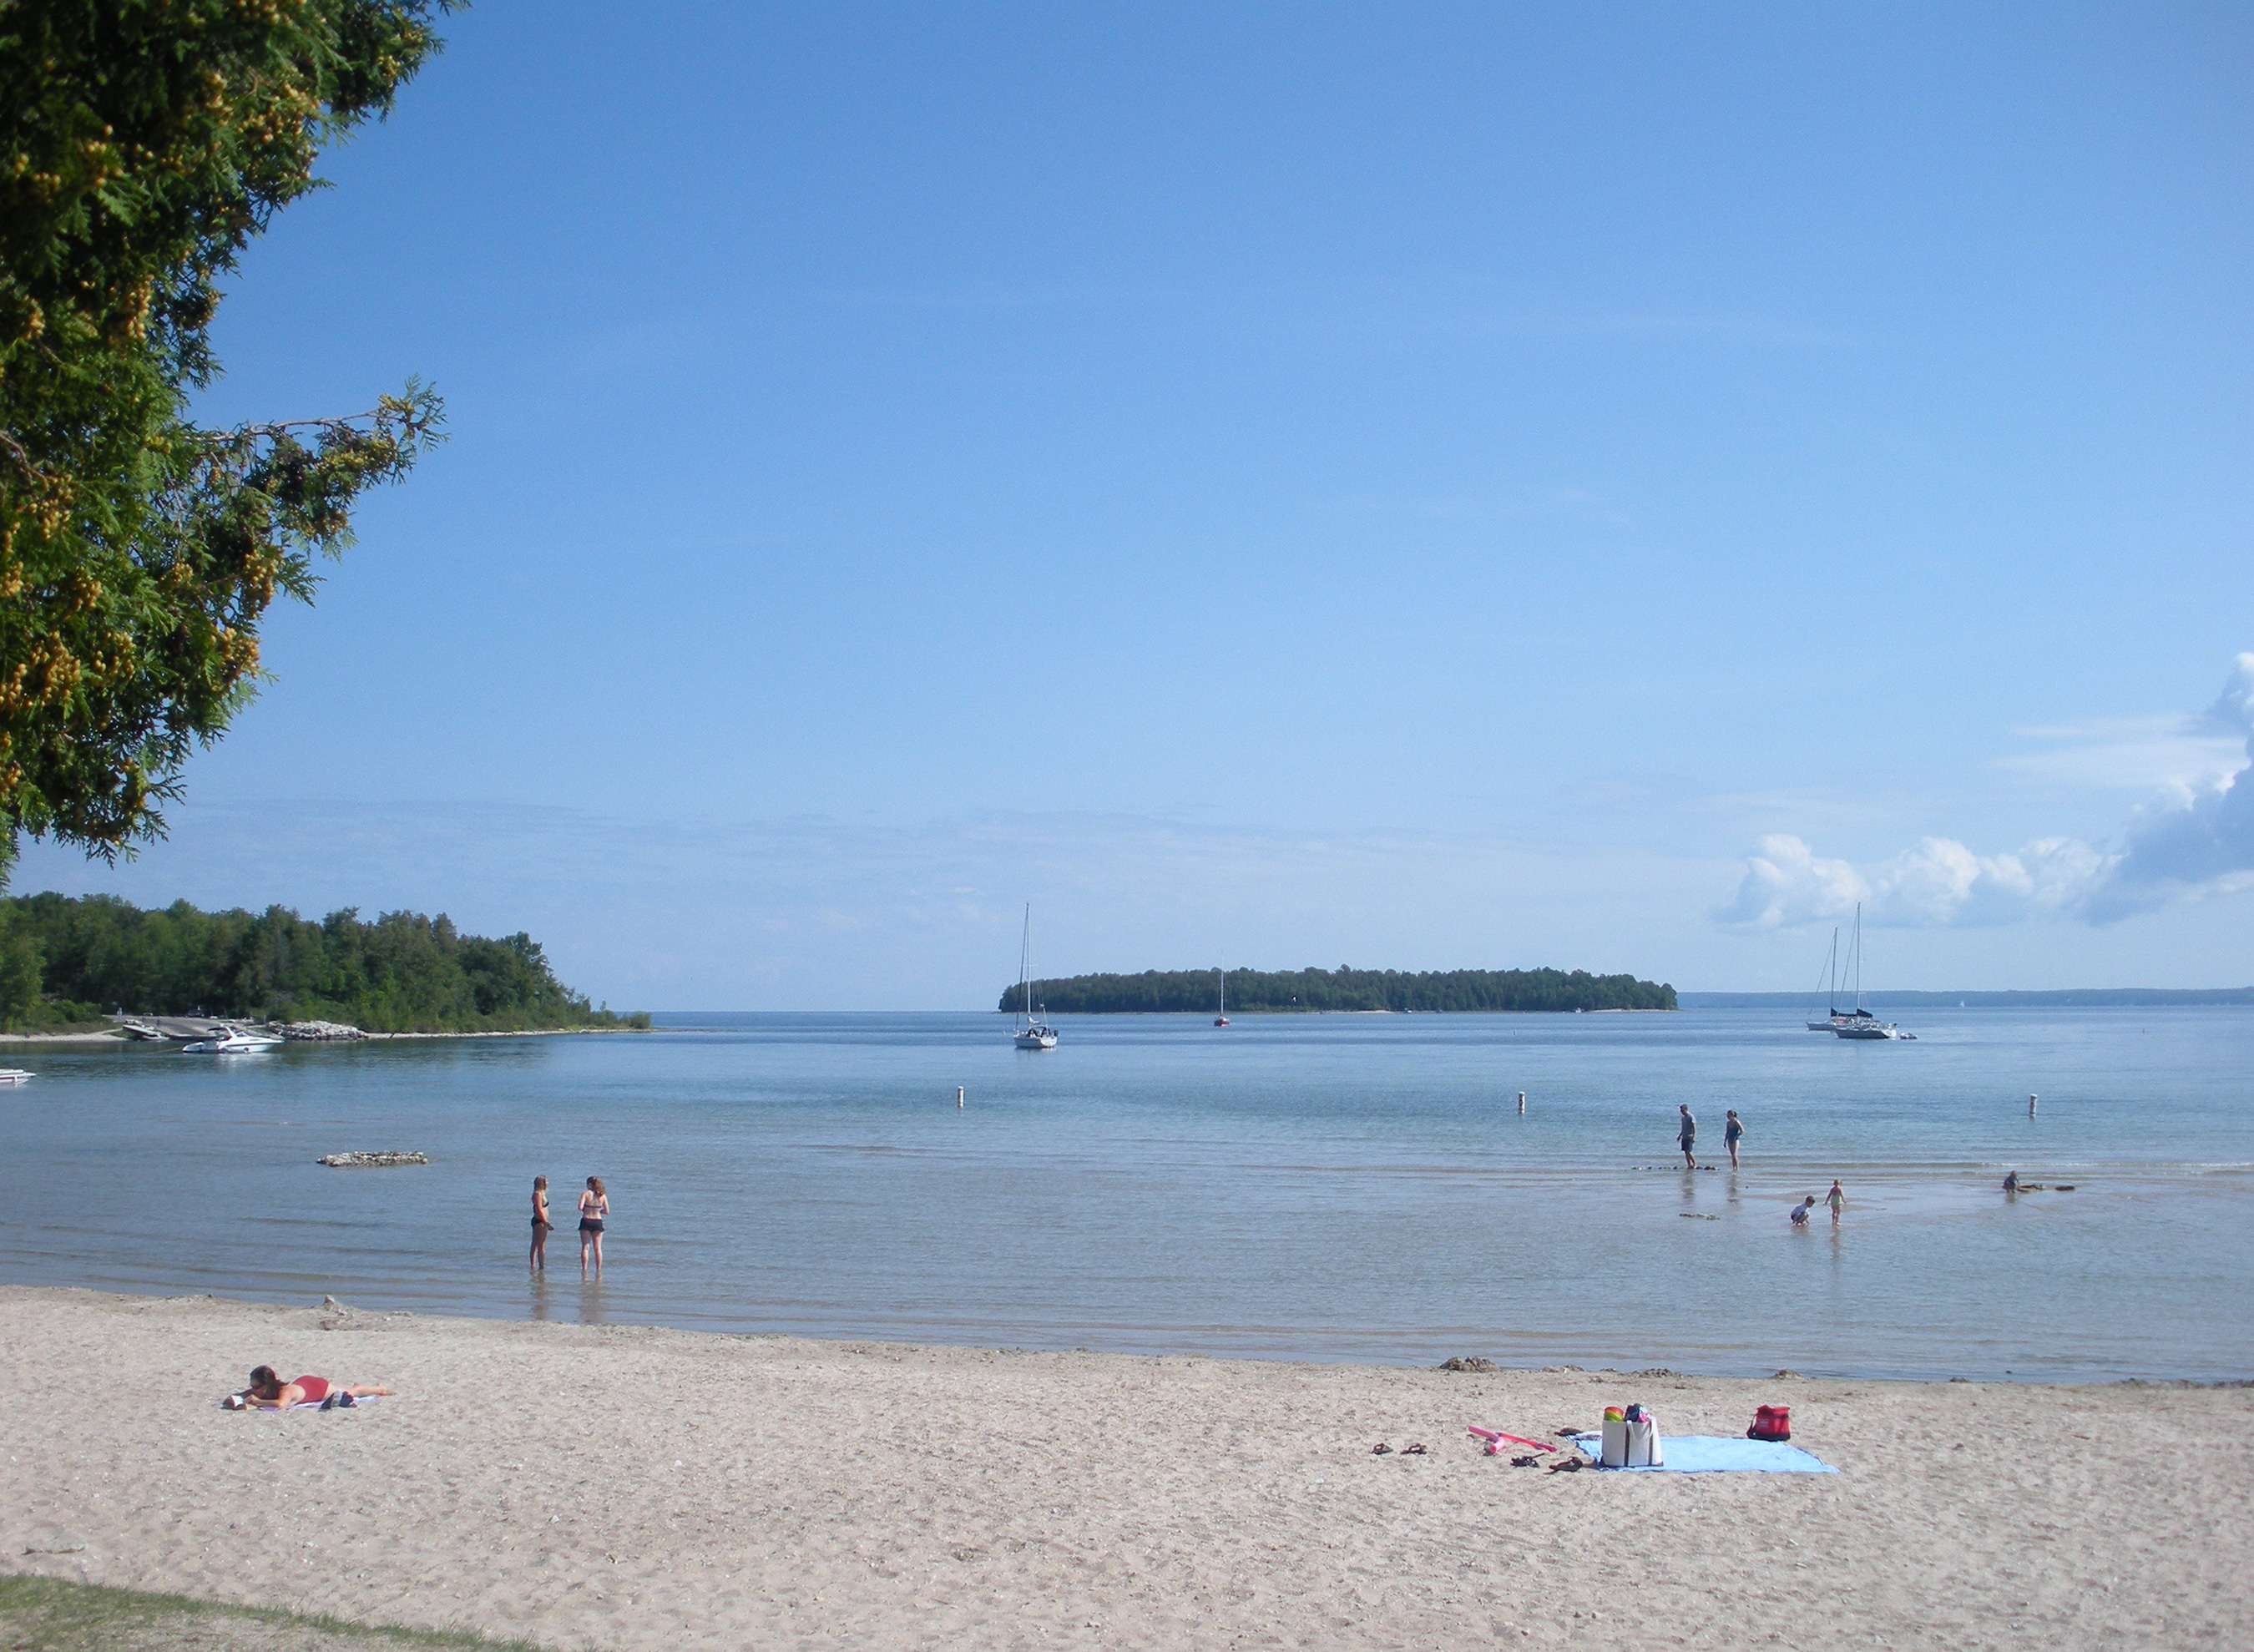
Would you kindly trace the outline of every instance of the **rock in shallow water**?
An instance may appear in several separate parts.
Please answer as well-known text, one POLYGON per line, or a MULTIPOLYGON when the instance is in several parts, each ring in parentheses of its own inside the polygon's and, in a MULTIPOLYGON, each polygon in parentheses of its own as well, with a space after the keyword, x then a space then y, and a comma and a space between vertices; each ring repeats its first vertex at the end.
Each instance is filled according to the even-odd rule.
POLYGON ((430 1161, 422 1152, 355 1152, 327 1155, 316 1161, 324 1166, 346 1168, 384 1167, 404 1165, 425 1165, 430 1161))

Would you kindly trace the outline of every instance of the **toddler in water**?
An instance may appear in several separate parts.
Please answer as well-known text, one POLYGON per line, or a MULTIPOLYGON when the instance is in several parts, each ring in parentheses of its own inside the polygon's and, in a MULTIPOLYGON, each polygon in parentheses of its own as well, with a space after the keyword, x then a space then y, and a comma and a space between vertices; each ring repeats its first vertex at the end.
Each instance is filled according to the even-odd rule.
POLYGON ((1802 1200, 1790 1211, 1790 1220, 1793 1225, 1803 1227, 1808 1225, 1811 1211, 1816 1201, 1816 1196, 1811 1193, 1803 1196, 1802 1200))

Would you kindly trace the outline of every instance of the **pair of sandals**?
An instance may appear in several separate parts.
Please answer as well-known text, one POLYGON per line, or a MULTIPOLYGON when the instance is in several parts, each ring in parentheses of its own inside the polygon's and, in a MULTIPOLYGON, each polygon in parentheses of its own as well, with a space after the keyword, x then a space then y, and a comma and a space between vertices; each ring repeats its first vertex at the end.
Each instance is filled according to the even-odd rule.
MULTIPOLYGON (((1429 1455, 1427 1447, 1421 1443, 1413 1443, 1401 1449, 1400 1455, 1429 1455)), ((1381 1442, 1372 1448, 1372 1455, 1393 1454, 1394 1449, 1390 1445, 1381 1442)))
POLYGON ((348 1390, 332 1390, 318 1405, 321 1410, 355 1408, 359 1402, 348 1390))

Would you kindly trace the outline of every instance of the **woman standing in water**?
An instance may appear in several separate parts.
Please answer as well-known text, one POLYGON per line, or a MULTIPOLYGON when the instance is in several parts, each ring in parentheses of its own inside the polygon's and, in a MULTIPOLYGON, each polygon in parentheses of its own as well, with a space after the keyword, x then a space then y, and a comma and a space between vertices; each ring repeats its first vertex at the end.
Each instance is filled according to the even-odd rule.
POLYGON ((579 1228, 583 1280, 586 1278, 590 1250, 592 1246, 595 1275, 599 1278, 602 1266, 602 1240, 606 1218, 610 1209, 602 1179, 590 1175, 578 1201, 580 1218, 579 1228))
POLYGON ((553 1226, 549 1208, 548 1179, 543 1175, 536 1177, 533 1186, 529 1264, 530 1270, 544 1273, 544 1246, 553 1226))
POLYGON ((1739 1145, 1744 1133, 1744 1127, 1734 1109, 1726 1111, 1724 1138, 1732 1171, 1740 1169, 1739 1145))

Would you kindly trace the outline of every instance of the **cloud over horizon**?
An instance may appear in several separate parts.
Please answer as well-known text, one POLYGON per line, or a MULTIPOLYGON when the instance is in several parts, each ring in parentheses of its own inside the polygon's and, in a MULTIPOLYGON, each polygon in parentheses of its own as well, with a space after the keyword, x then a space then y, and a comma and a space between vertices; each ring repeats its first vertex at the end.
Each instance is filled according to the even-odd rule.
POLYGON ((2217 701, 2183 731, 2208 750, 2222 738, 2235 743, 2235 759, 2223 772, 2167 776, 2163 796, 2126 823, 2119 847, 2108 850, 2068 836, 2042 836, 2006 853, 1980 855, 1954 838, 1928 836, 1886 860, 1859 866, 1847 860, 1823 858, 1796 835, 1770 835, 1758 841, 1732 901, 1715 914, 1726 928, 1769 931, 1838 920, 1861 904, 1866 922, 1894 927, 1982 926, 2068 917, 2099 925, 2168 905, 2254 889, 2254 782, 2240 784, 2254 764, 2254 652, 2237 654, 2217 701))

